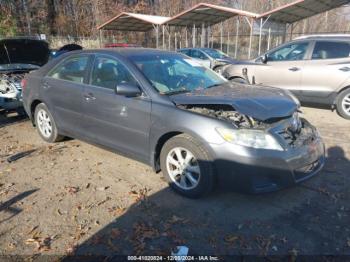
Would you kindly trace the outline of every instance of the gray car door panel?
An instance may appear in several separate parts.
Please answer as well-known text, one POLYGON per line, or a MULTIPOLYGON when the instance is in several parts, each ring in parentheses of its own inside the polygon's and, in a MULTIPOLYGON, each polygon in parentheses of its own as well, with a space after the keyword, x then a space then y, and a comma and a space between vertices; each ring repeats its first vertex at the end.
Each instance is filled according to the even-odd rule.
POLYGON ((45 77, 42 84, 41 95, 43 101, 49 105, 52 105, 53 108, 49 108, 59 128, 59 129, 72 133, 79 133, 80 131, 82 113, 81 115, 82 93, 84 84, 79 84, 67 81, 45 77))
MULTIPOLYGON (((151 110, 151 100, 147 97, 143 96, 137 97, 127 97, 116 94, 115 89, 102 87, 93 85, 85 85, 83 92, 83 100, 82 109, 84 113, 83 120, 84 124, 83 127, 88 137, 107 147, 138 158, 148 161, 149 155, 149 137, 151 110)), ((118 85, 116 81, 115 86, 118 85)), ((115 61, 119 61, 113 58, 115 61)))
POLYGON ((43 79, 41 84, 40 95, 42 99, 49 107, 59 129, 64 132, 79 136, 81 135, 81 123, 82 115, 81 111, 82 103, 82 93, 85 85, 84 81, 86 80, 89 66, 92 58, 90 55, 85 55, 81 56, 77 56, 64 60, 52 70, 43 79))

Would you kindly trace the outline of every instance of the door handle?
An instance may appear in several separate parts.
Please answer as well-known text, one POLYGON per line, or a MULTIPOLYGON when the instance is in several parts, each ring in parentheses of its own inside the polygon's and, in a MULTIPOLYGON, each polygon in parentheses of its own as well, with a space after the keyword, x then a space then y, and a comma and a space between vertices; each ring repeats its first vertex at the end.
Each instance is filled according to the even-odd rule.
POLYGON ((97 98, 91 93, 86 93, 88 94, 84 94, 84 97, 86 101, 96 100, 95 99, 97 98))
POLYGON ((51 87, 47 82, 43 82, 42 87, 45 89, 49 89, 51 87))
POLYGON ((348 66, 340 68, 339 69, 339 70, 345 72, 349 72, 350 71, 350 67, 346 67, 348 66))
POLYGON ((290 71, 291 71, 295 72, 300 70, 301 69, 297 67, 293 67, 288 69, 290 71))

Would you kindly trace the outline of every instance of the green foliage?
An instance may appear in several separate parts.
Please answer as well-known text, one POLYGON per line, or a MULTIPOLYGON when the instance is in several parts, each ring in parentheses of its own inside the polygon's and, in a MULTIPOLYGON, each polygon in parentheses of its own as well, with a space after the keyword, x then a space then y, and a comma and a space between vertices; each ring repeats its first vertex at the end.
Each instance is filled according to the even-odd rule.
POLYGON ((15 36, 18 30, 17 29, 16 22, 14 18, 10 16, 6 16, 2 14, 0 14, 0 36, 4 37, 15 36))

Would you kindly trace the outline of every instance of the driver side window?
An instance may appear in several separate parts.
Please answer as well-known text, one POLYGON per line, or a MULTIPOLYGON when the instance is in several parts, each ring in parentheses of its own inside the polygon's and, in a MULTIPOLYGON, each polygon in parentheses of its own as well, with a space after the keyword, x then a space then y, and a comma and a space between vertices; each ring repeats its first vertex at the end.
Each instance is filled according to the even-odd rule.
POLYGON ((90 81, 91 85, 97 86, 110 89, 114 89, 118 84, 123 83, 138 84, 134 78, 125 66, 116 60, 104 57, 97 57, 95 60, 93 69, 90 81))
POLYGON ((287 45, 273 52, 268 54, 268 61, 292 61, 303 60, 305 56, 308 47, 308 43, 304 42, 305 43, 295 43, 287 45))

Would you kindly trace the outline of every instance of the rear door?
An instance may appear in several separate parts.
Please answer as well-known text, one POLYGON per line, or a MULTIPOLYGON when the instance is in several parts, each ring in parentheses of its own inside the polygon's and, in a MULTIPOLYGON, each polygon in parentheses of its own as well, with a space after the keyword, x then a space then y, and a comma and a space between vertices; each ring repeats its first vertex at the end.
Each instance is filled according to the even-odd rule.
POLYGON ((290 90, 298 96, 300 95, 300 89, 301 77, 305 61, 306 56, 309 51, 309 42, 293 42, 285 45, 269 53, 268 54, 268 59, 267 63, 256 64, 253 69, 256 83, 271 86, 277 87, 290 90))
POLYGON ((82 100, 82 92, 88 77, 88 72, 89 64, 92 60, 92 56, 87 54, 82 55, 76 55, 68 57, 51 70, 42 82, 42 87, 40 90, 40 95, 49 108, 57 124, 60 129, 73 135, 79 135, 81 132, 81 120, 82 116, 81 112, 82 100))
POLYGON ((338 89, 344 87, 343 84, 346 80, 350 78, 350 43, 343 41, 315 41, 313 44, 313 50, 310 59, 305 64, 302 72, 301 89, 303 100, 309 102, 313 102, 316 98, 324 99, 331 98, 333 94, 335 94, 338 89))
POLYGON ((149 156, 149 137, 151 110, 151 99, 145 95, 138 97, 126 97, 121 95, 117 95, 115 91, 116 86, 121 83, 127 83, 140 86, 134 76, 120 60, 114 57, 101 55, 97 55, 93 64, 90 79, 90 84, 84 87, 83 96, 84 128, 86 135, 104 146, 120 151, 143 160, 148 160, 149 156))

